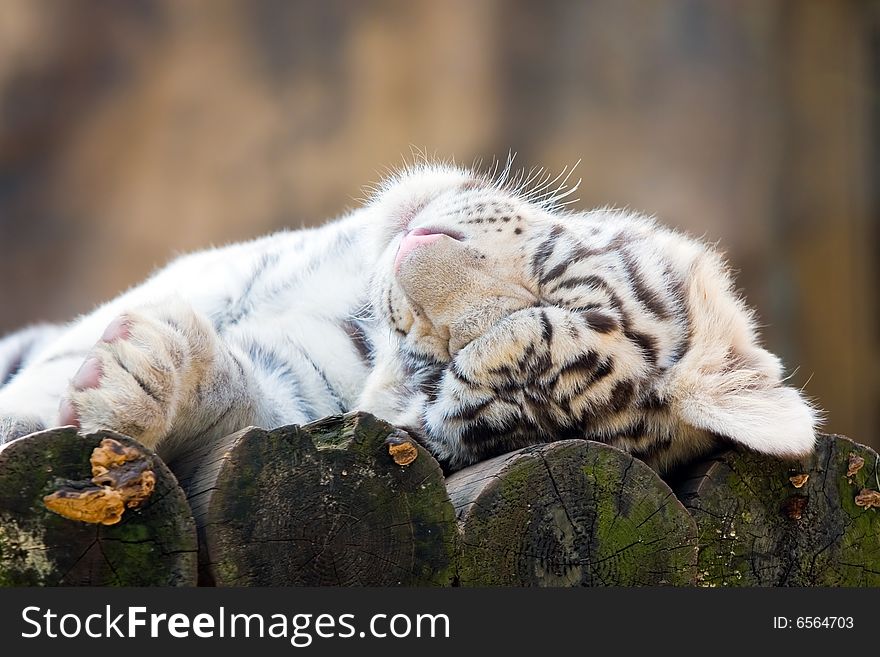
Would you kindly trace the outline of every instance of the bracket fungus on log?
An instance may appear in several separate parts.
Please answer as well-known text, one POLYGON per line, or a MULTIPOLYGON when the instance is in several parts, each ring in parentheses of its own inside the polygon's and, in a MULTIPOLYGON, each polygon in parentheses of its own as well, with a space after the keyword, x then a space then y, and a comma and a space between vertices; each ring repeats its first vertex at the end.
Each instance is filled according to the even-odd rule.
POLYGON ((146 501, 154 490, 156 478, 152 468, 153 457, 139 445, 124 445, 112 438, 104 438, 92 452, 90 459, 92 476, 90 480, 68 481, 55 491, 42 499, 46 507, 64 517, 88 523, 115 524, 121 520, 125 509, 139 506, 146 501))
POLYGON ((130 438, 107 431, 80 437, 73 427, 43 431, 5 445, 0 453, 0 585, 14 586, 55 585, 117 585, 121 586, 192 585, 196 583, 197 555, 195 524, 185 498, 172 473, 154 453, 130 438))

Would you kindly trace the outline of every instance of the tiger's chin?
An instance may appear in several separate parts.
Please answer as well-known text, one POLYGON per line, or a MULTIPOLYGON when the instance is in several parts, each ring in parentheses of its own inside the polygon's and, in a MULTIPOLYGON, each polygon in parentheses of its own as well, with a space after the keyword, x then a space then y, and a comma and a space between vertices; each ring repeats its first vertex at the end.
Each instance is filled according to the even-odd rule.
POLYGON ((538 299, 524 287, 495 278, 484 269, 426 257, 411 257, 402 264, 397 273, 396 286, 412 320, 409 326, 403 329, 409 342, 422 347, 420 351, 432 354, 437 361, 448 362, 461 350, 508 316, 522 309, 539 305, 538 299))

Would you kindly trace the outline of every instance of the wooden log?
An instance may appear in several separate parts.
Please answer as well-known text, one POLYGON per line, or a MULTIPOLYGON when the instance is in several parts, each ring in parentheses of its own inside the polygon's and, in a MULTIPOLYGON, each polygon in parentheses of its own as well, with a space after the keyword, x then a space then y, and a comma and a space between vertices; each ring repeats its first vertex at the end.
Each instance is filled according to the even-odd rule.
POLYGON ((788 462, 749 452, 730 451, 697 467, 675 489, 698 523, 700 543, 698 581, 704 586, 880 586, 880 508, 877 453, 842 436, 820 435, 815 454, 801 461, 788 462))
POLYGON ((446 492, 441 471, 435 460, 400 431, 364 412, 326 418, 302 427, 292 426, 271 431, 249 428, 172 462, 191 503, 200 533, 200 583, 222 585, 364 585, 375 586, 450 585, 455 573, 456 527, 454 513, 446 492))
POLYGON ((696 527, 693 520, 663 481, 647 465, 614 448, 593 441, 569 440, 531 447, 472 466, 449 477, 446 484, 462 531, 459 576, 461 586, 577 586, 686 585, 694 583, 696 560, 696 527))
POLYGON ((0 586, 60 585, 181 586, 196 584, 197 548, 195 525, 185 498, 172 473, 153 452, 129 438, 107 431, 80 437, 73 427, 44 431, 6 445, 0 453, 0 586))

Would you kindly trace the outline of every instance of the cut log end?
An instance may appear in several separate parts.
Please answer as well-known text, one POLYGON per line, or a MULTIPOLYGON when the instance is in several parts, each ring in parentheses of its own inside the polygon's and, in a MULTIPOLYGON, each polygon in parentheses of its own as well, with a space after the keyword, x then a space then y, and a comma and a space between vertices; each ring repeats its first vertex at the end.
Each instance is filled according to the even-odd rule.
POLYGON ((446 482, 461 525, 460 584, 467 586, 507 585, 530 586, 674 585, 694 583, 696 560, 696 528, 689 514, 673 495, 671 490, 647 465, 614 448, 590 441, 568 440, 526 449, 484 462, 452 476, 446 482))
POLYGON ((80 437, 72 427, 41 432, 11 443, 0 452, 0 584, 14 586, 51 585, 107 585, 138 586, 195 584, 197 560, 195 525, 185 499, 173 475, 155 454, 131 439, 108 431, 80 437))
POLYGON ((820 436, 814 455, 796 463, 747 452, 728 452, 695 466, 675 484, 678 497, 647 465, 612 447, 584 440, 568 440, 526 448, 467 468, 444 480, 437 461, 405 433, 365 413, 353 413, 271 431, 250 428, 208 444, 197 444, 171 464, 181 483, 157 456, 133 440, 108 432, 81 437, 71 428, 49 430, 9 444, 0 453, 0 585, 190 585, 196 583, 196 525, 199 533, 198 583, 223 585, 516 586, 680 585, 733 586, 880 586, 880 455, 841 436, 820 436))
POLYGON ((251 429, 221 441, 210 450, 172 462, 190 499, 200 531, 203 566, 200 581, 220 585, 450 585, 455 576, 456 520, 443 483, 442 473, 435 460, 396 428, 367 414, 353 413, 324 419, 302 427, 292 426, 270 431, 251 429))
POLYGON ((707 586, 880 586, 880 510, 873 508, 880 502, 877 453, 842 436, 820 435, 814 454, 800 462, 785 461, 749 452, 729 452, 696 467, 677 487, 678 495, 696 518, 700 536, 699 582, 707 586))

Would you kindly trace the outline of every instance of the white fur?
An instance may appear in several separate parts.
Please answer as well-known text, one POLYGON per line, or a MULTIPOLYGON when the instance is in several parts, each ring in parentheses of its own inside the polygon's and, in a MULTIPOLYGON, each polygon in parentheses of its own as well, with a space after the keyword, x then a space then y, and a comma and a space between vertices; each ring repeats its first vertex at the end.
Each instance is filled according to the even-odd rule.
POLYGON ((619 433, 640 416, 629 407, 603 418, 601 411, 632 382, 634 401, 656 394, 669 404, 669 412, 645 419, 645 431, 658 440, 675 439, 657 462, 660 468, 708 448, 716 433, 772 455, 797 455, 810 450, 818 415, 797 391, 782 385, 780 362, 760 347, 751 313, 735 293, 722 260, 706 246, 636 214, 610 210, 568 214, 557 204, 567 191, 545 178, 521 186, 446 165, 426 164, 399 173, 383 183, 367 206, 321 228, 284 233, 181 257, 137 287, 72 322, 52 340, 28 356, 26 365, 0 392, 0 443, 35 427, 57 425, 62 397, 74 406, 83 430, 143 428, 135 437, 171 452, 183 441, 209 438, 247 424, 270 426, 304 422, 354 408, 371 411, 396 423, 428 432, 428 443, 440 456, 460 466, 476 457, 461 446, 468 426, 456 419, 464 406, 493 402, 479 418, 500 428, 516 420, 566 422, 565 414, 591 414, 590 437, 610 440, 625 449, 639 450, 638 437, 619 433), (547 350, 550 366, 537 377, 528 369, 503 376, 521 377, 507 402, 492 398, 503 365, 526 360, 550 322, 554 338, 547 350), (455 231, 462 239, 445 238, 408 256, 395 273, 394 258, 405 232, 419 227, 455 231), (614 360, 614 372, 586 392, 580 377, 565 369, 594 353, 614 360), (98 358, 102 367, 101 385, 80 390, 69 382, 86 358, 98 358), (121 343, 100 340, 105 327, 119 315, 129 318, 131 336, 121 343), (363 361, 346 327, 355 322, 372 347, 373 363, 363 361), (538 392, 548 398, 546 418, 528 409, 538 392), (657 363, 650 363, 639 336, 649 336, 657 363), (423 379, 435 368, 432 388, 412 375, 417 360, 423 379), (583 317, 584 307, 596 321, 617 324, 599 330, 583 317), (564 268, 566 278, 545 283, 538 279, 564 268), (157 406, 137 380, 168 401, 157 406), (648 311, 647 290, 655 291, 659 310, 648 311), (609 252, 580 258, 585 248, 605 248, 609 252), (624 253, 612 248, 623 233, 628 241, 624 253), (688 313, 665 314, 681 300, 688 313), (588 280, 599 275, 614 293, 588 280), (689 349, 676 353, 687 338, 689 349))

